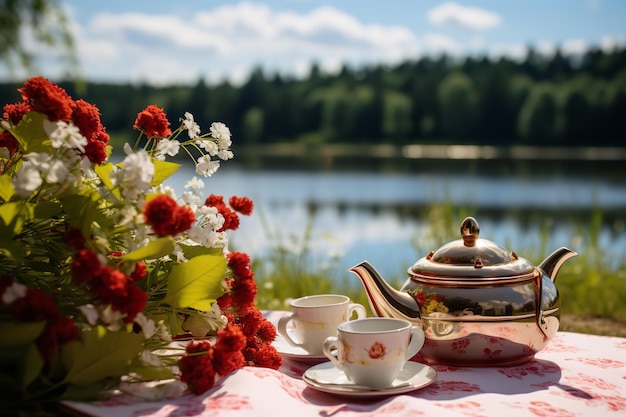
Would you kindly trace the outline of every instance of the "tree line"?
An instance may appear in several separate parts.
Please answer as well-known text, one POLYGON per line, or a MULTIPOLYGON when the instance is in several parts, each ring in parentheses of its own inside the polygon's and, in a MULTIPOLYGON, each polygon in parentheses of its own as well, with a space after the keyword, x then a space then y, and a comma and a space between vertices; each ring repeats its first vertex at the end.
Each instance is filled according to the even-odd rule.
MULTIPOLYGON (((290 78, 276 74, 267 75, 258 67, 242 85, 236 86, 225 81, 210 85, 201 79, 194 85, 159 86, 86 82, 83 89, 73 80, 58 83, 75 98, 82 98, 96 105, 102 113, 102 121, 113 138, 125 141, 135 136, 131 129, 136 114, 149 104, 156 104, 165 110, 173 126, 178 126, 178 119, 190 111, 206 132, 211 121, 222 121, 229 126, 238 145, 254 145, 289 142, 313 145, 331 143, 368 144, 452 144, 559 146, 626 146, 626 48, 607 52, 594 48, 581 56, 566 56, 559 51, 549 57, 529 48, 526 58, 521 61, 504 58, 469 57, 457 59, 446 56, 426 57, 392 66, 377 65, 356 69, 344 66, 338 74, 324 74, 316 64, 305 79, 290 78)), ((4 103, 19 101, 18 83, 1 83, 0 94, 4 103)))

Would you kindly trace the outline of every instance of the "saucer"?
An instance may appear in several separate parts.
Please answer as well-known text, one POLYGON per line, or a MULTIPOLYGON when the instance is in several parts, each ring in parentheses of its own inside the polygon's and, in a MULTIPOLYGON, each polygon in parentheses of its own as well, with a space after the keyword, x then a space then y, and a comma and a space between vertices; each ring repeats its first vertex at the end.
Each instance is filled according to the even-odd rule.
POLYGON ((430 366, 416 362, 408 361, 403 368, 390 387, 380 390, 370 389, 354 385, 347 377, 343 371, 337 368, 330 362, 326 362, 313 366, 305 371, 303 378, 304 382, 310 387, 316 390, 328 393, 354 397, 363 397, 386 396, 404 393, 416 390, 430 385, 437 378, 437 372, 430 366), (330 383, 325 383, 319 382, 315 379, 326 381, 333 381, 330 383))
POLYGON ((306 350, 300 347, 292 346, 282 335, 278 334, 272 344, 279 354, 284 358, 294 361, 312 363, 318 363, 329 360, 324 354, 311 354, 306 350))

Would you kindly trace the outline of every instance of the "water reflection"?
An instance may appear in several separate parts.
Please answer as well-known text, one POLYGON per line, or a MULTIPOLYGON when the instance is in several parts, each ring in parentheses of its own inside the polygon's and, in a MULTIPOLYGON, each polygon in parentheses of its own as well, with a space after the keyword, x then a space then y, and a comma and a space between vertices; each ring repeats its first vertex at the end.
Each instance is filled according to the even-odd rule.
MULTIPOLYGON (((343 271, 367 258, 386 276, 401 276, 414 261, 456 236, 462 218, 467 215, 476 216, 481 226, 481 236, 513 250, 536 264, 547 254, 563 245, 579 252, 593 244, 619 263, 626 250, 626 181, 617 174, 611 162, 551 161, 525 161, 497 160, 487 164, 474 161, 458 161, 452 166, 450 161, 420 160, 419 165, 404 169, 371 171, 345 168, 333 171, 301 170, 246 170, 228 162, 212 177, 206 180, 205 194, 249 196, 255 203, 255 212, 251 218, 242 218, 241 227, 232 236, 232 245, 255 256, 263 256, 273 246, 280 242, 296 251, 312 251, 312 262, 321 262, 336 256, 343 271), (303 242, 307 226, 312 230, 311 238, 303 242), (438 223, 443 216, 454 220, 438 223)), ((180 194, 186 181, 193 176, 191 167, 185 166, 169 182, 180 194)))

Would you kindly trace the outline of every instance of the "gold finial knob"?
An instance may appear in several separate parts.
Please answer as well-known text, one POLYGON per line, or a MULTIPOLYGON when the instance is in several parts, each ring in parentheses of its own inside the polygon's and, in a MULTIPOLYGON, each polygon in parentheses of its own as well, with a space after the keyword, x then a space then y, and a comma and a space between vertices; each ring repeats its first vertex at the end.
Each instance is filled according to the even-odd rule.
POLYGON ((462 238, 465 246, 470 247, 475 246, 476 241, 478 237, 480 230, 478 223, 473 217, 468 217, 463 220, 460 230, 462 238))

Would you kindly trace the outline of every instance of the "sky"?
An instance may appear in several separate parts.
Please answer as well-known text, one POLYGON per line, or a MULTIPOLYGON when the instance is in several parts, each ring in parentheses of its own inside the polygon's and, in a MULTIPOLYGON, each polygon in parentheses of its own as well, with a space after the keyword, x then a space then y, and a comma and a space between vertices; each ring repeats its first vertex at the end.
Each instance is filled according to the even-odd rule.
MULTIPOLYGON (((268 76, 277 73, 292 77, 307 77, 314 62, 327 73, 337 72, 344 64, 353 68, 379 64, 394 65, 401 62, 444 53, 454 57, 478 56, 524 58, 529 44, 542 53, 553 53, 558 47, 566 54, 583 52, 591 47, 610 48, 626 45, 626 1, 622 0, 461 0, 455 1, 413 0, 345 0, 341 1, 293 0, 224 1, 220 0, 151 1, 113 0, 101 1, 59 0, 68 15, 75 39, 81 74, 87 80, 105 82, 145 82, 157 85, 180 83, 194 84, 201 78, 211 84, 227 80, 235 85, 246 81, 251 71, 260 67, 268 76)), ((47 49, 37 52, 40 74, 54 80, 61 76, 60 60, 47 49)), ((0 80, 8 77, 6 69, 0 66, 0 80)))

